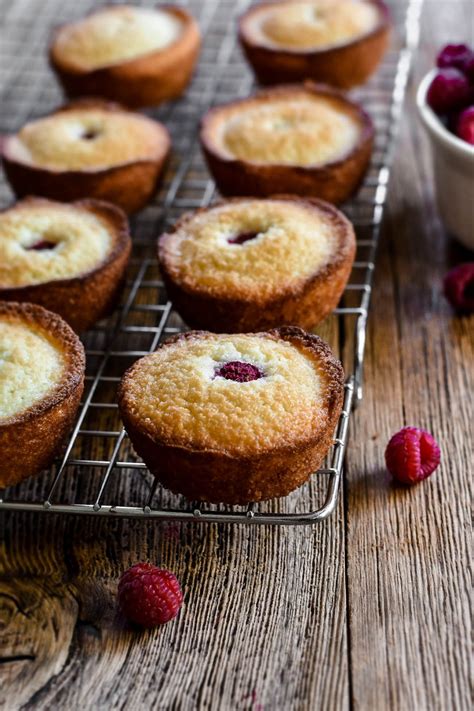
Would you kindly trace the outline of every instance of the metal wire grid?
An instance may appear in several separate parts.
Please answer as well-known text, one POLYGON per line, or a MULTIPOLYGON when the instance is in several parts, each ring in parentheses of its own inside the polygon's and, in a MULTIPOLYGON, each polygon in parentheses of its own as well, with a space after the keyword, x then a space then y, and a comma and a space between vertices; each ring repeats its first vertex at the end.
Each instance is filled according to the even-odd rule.
MULTIPOLYGON (((362 374, 366 331, 377 245, 384 209, 397 124, 399 120, 412 57, 417 41, 422 0, 392 1, 392 15, 396 29, 393 45, 376 77, 354 95, 372 115, 378 132, 371 168, 358 197, 344 208, 358 235, 357 254, 352 275, 341 303, 334 313, 337 324, 328 327, 328 333, 337 332, 347 377, 343 410, 327 465, 308 484, 284 499, 246 507, 194 505, 160 488, 134 453, 119 420, 115 399, 115 389, 122 373, 134 360, 154 350, 162 339, 185 328, 166 298, 155 258, 155 237, 187 210, 211 204, 216 190, 205 169, 196 139, 198 118, 211 105, 250 93, 253 79, 236 46, 235 18, 249 4, 247 0, 191 0, 186 4, 199 20, 205 39, 197 75, 185 98, 152 114, 167 124, 172 134, 174 151, 167 178, 155 202, 133 222, 134 249, 129 278, 121 306, 113 317, 95 327, 85 338, 87 361, 86 390, 79 416, 63 456, 55 470, 5 491, 0 499, 0 510, 69 513, 186 521, 282 524, 312 524, 327 518, 335 508, 342 473, 351 409, 362 397, 362 374)), ((24 12, 11 20, 11 31, 4 35, 10 39, 3 51, 12 59, 22 38, 30 38, 27 70, 3 80, 2 129, 10 132, 32 116, 44 114, 61 100, 45 64, 36 58, 43 55, 50 25, 67 19, 58 0, 48 0, 38 26, 24 24, 24 12)), ((83 15, 92 3, 88 0, 75 4, 76 15, 83 15)), ((1 189, 3 203, 10 201, 6 184, 1 189)))

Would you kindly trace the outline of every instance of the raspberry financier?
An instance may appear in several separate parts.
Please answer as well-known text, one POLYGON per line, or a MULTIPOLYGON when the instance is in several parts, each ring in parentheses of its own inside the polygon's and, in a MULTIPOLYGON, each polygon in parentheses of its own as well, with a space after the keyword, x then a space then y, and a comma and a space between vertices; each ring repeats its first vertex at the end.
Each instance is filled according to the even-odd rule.
POLYGON ((134 447, 151 471, 164 486, 193 500, 239 504, 283 496, 303 484, 320 465, 332 442, 335 427, 342 408, 343 392, 343 369, 323 340, 296 327, 284 327, 272 331, 254 334, 220 335, 196 331, 179 335, 164 344, 155 352, 137 361, 124 375, 119 390, 119 407, 126 428, 134 447))
POLYGON ((197 23, 187 11, 178 7, 143 8, 124 5, 104 7, 75 22, 63 25, 55 32, 50 49, 50 61, 68 97, 99 96, 111 99, 132 107, 152 106, 180 95, 190 81, 200 46, 200 35, 197 23))
POLYGON ((142 208, 154 194, 170 148, 169 134, 163 125, 149 118, 124 110, 117 105, 96 100, 82 100, 68 105, 43 118, 26 123, 18 133, 4 137, 1 145, 4 168, 8 179, 17 196, 37 195, 62 201, 70 201, 88 197, 112 202, 128 212, 134 212, 142 208))
POLYGON ((235 199, 183 216, 171 233, 162 235, 159 241, 160 266, 168 293, 180 315, 191 327, 223 332, 239 332, 261 330, 287 323, 309 329, 326 317, 336 306, 349 276, 355 253, 355 238, 352 224, 333 206, 315 199, 279 196, 271 199, 235 199))
POLYGON ((362 108, 335 91, 323 86, 306 83, 302 85, 287 85, 261 91, 249 98, 235 101, 211 109, 204 117, 201 124, 201 144, 210 170, 221 193, 227 195, 267 196, 284 193, 315 197, 337 204, 349 198, 358 188, 368 167, 372 150, 374 131, 372 121, 362 108))
POLYGON ((79 339, 68 325, 58 316, 36 305, 0 302, 0 487, 16 484, 25 478, 38 473, 50 465, 73 423, 83 390, 85 362, 84 349, 79 339))
POLYGON ((262 2, 250 8, 241 18, 239 24, 239 38, 248 60, 252 66, 259 81, 263 84, 273 84, 311 79, 341 88, 347 88, 364 83, 375 70, 382 58, 388 43, 390 22, 387 7, 378 0, 283 0, 279 2, 262 2))
POLYGON ((110 204, 93 200, 85 200, 70 204, 58 203, 39 198, 28 198, 0 213, 0 299, 36 303, 59 314, 78 332, 85 330, 112 310, 122 285, 131 248, 127 219, 120 209, 110 204))

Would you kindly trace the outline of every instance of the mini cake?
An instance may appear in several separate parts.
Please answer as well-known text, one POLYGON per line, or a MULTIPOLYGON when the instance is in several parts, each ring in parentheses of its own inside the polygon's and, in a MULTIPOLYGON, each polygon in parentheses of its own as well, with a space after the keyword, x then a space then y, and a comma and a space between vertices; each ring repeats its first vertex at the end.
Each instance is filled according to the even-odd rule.
POLYGON ((239 100, 211 109, 203 119, 201 127, 201 143, 211 172, 221 193, 225 195, 241 195, 264 196, 280 193, 289 193, 320 198, 333 203, 340 203, 353 194, 361 182, 369 164, 372 148, 374 132, 372 121, 361 107, 334 91, 324 87, 307 83, 303 85, 288 85, 262 91, 247 99, 239 100))
POLYGON ((152 106, 181 95, 190 81, 199 50, 200 36, 198 25, 194 19, 186 10, 177 7, 145 8, 122 5, 100 8, 79 21, 64 25, 56 30, 50 48, 50 61, 68 97, 99 96, 114 100, 132 107, 152 106))
POLYGON ((355 237, 352 225, 335 207, 319 200, 280 196, 272 199, 236 199, 183 216, 171 233, 162 235, 159 241, 159 258, 165 285, 176 309, 191 327, 218 331, 239 332, 261 330, 285 324, 311 328, 328 315, 337 305, 350 273, 355 253, 355 237))
POLYGON ((119 390, 119 407, 127 431, 135 449, 151 471, 164 486, 191 499, 217 503, 240 504, 283 496, 303 484, 320 465, 332 443, 334 429, 341 411, 343 396, 343 370, 326 343, 296 327, 285 327, 271 331, 256 334, 220 335, 197 331, 180 334, 134 364, 124 375, 119 390))
POLYGON ((364 83, 375 70, 380 62, 388 44, 390 22, 386 6, 377 0, 284 0, 279 2, 262 2, 251 8, 241 17, 239 25, 239 38, 248 60, 252 66, 259 81, 263 84, 273 84, 311 79, 341 88, 347 88, 364 83))
POLYGON ((38 473, 49 466, 63 443, 73 423, 83 390, 85 363, 84 349, 79 339, 72 330, 59 316, 36 305, 0 302, 0 487, 14 485, 27 477, 38 473))
POLYGON ((122 285, 131 249, 131 241, 126 217, 120 209, 104 202, 85 200, 70 204, 58 203, 39 198, 27 198, 0 213, 0 300, 37 303, 59 314, 78 332, 85 330, 112 310, 122 285))
POLYGON ((41 119, 27 123, 18 133, 3 138, 2 155, 6 175, 18 197, 33 194, 63 201, 71 201, 87 197, 105 200, 114 203, 129 213, 141 209, 153 196, 170 148, 170 139, 166 128, 158 122, 137 114, 125 111, 117 105, 93 100, 83 100, 66 106, 41 119))

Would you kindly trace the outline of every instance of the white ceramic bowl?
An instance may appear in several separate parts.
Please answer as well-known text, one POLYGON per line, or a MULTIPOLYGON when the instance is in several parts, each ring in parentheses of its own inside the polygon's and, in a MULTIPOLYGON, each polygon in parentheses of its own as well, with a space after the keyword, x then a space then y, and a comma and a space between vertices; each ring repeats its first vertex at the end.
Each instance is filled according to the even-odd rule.
POLYGON ((462 243, 467 247, 474 250, 474 146, 458 138, 447 129, 426 102, 427 91, 437 70, 433 70, 424 77, 418 89, 417 96, 417 106, 421 120, 430 138, 433 156, 436 193, 440 214, 448 230, 462 243))

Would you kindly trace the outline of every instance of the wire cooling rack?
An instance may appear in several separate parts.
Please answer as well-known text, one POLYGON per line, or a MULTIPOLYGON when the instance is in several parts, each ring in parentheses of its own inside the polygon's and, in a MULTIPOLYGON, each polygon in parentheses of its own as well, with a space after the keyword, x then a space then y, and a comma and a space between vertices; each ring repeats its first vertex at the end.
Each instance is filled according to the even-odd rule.
MULTIPOLYGON (((377 135, 371 168, 356 199, 342 208, 355 225, 358 240, 356 262, 340 305, 318 332, 328 340, 343 360, 348 376, 342 413, 326 465, 305 485, 286 498, 243 508, 194 504, 161 488, 132 449, 121 424, 116 405, 116 388, 122 374, 136 359, 154 350, 163 339, 185 328, 168 301, 159 274, 155 254, 156 237, 185 211, 209 205, 217 195, 204 164, 196 137, 199 118, 209 106, 247 95, 253 89, 253 79, 236 43, 236 18, 249 4, 248 0, 191 0, 185 4, 198 19, 205 39, 197 74, 184 99, 150 113, 165 123, 172 133, 174 153, 164 183, 153 203, 132 222, 134 249, 126 288, 121 304, 115 315, 88 333, 84 339, 87 355, 86 389, 79 416, 62 458, 51 471, 2 492, 0 510, 66 513, 184 521, 284 524, 313 524, 326 518, 335 508, 341 479, 351 411, 362 397, 363 358, 376 252, 384 209, 397 124, 400 116, 413 53, 417 45, 422 0, 394 0, 390 3, 394 25, 391 48, 376 76, 363 88, 352 93, 374 119, 377 135)), ((62 100, 44 57, 51 26, 87 12, 94 4, 92 0, 78 0, 72 8, 60 0, 42 0, 40 15, 25 10, 26 2, 10 3, 0 0, 5 6, 0 71, 2 118, 2 133, 16 130, 25 121, 48 112, 62 100)), ((0 186, 2 205, 10 203, 11 195, 4 181, 0 186)))

